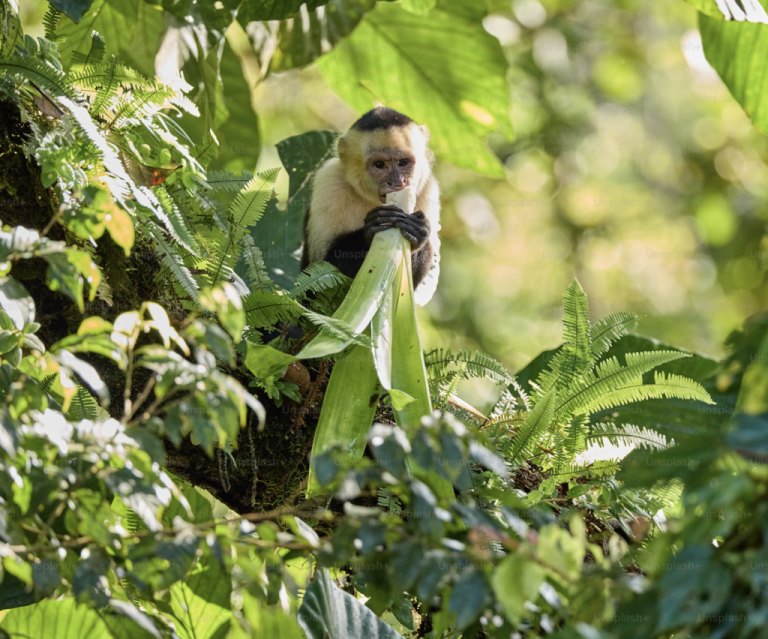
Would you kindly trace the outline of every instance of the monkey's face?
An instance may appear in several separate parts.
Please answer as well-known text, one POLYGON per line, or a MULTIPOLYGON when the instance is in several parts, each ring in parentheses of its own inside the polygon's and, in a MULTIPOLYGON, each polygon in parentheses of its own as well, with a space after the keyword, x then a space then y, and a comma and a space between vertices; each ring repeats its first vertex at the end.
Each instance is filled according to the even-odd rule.
POLYGON ((424 178, 429 176, 431 157, 428 147, 429 134, 427 128, 413 124, 408 126, 362 131, 351 130, 339 140, 338 151, 348 182, 362 195, 367 199, 385 202, 387 193, 398 191, 412 184, 417 190, 423 187, 424 178))
POLYGON ((386 194, 401 190, 412 183, 416 161, 412 154, 398 148, 386 148, 384 149, 377 149, 370 153, 366 160, 366 169, 372 192, 374 188, 381 202, 386 202, 386 194))

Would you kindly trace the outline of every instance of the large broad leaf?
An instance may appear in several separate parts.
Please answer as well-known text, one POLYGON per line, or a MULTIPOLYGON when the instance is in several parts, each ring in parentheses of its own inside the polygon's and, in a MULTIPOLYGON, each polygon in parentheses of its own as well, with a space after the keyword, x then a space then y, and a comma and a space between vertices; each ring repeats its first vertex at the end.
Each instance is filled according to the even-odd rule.
POLYGON ((247 0, 243 4, 239 14, 246 21, 256 21, 281 20, 289 18, 295 15, 299 10, 302 5, 306 4, 308 9, 315 9, 320 6, 327 4, 329 0, 313 0, 309 2, 305 2, 305 0, 247 0))
POLYGON ((252 232, 256 245, 260 248, 271 277, 278 284, 285 288, 290 288, 299 272, 299 261, 295 254, 301 245, 304 217, 310 205, 311 183, 316 172, 333 154, 333 146, 337 134, 329 131, 312 131, 307 133, 288 138, 277 144, 278 153, 285 169, 290 178, 288 199, 284 209, 279 209, 276 200, 271 200, 262 218, 252 232))
POLYGON ((78 606, 73 597, 56 601, 45 600, 33 605, 14 609, 6 613, 0 623, 0 627, 14 637, 69 639, 103 639, 110 636, 106 626, 97 613, 84 605, 78 606))
POLYGON ((50 0, 51 5, 69 17, 75 23, 79 22, 85 13, 93 3, 93 0, 50 0))
POLYGON ((105 39, 106 55, 116 55, 149 78, 154 77, 154 61, 165 25, 162 9, 140 0, 96 0, 77 25, 67 17, 62 17, 59 23, 57 34, 66 39, 61 48, 63 68, 68 69, 74 50, 87 54, 92 44, 91 33, 95 30, 105 39))
POLYGON ((756 8, 748 2, 738 2, 734 0, 685 0, 703 14, 722 20, 731 20, 755 22, 768 22, 768 17, 758 4, 756 8))
POLYGON ((228 120, 215 131, 219 142, 219 154, 211 163, 208 168, 225 168, 234 172, 247 171, 254 172, 261 146, 258 118, 252 105, 249 84, 244 74, 243 61, 239 55, 244 53, 239 45, 243 44, 250 49, 247 36, 236 22, 227 33, 227 40, 220 63, 220 72, 223 95, 223 103, 229 115, 228 120))
MULTIPOLYGON (((366 436, 372 424, 381 391, 370 348, 356 345, 347 354, 336 361, 325 395, 312 449, 312 458, 319 456, 334 444, 339 444, 346 449, 351 460, 361 459, 366 443, 366 436)), ((323 493, 323 488, 316 475, 315 459, 311 464, 307 492, 308 496, 323 493)))
POLYGON ((18 6, 4 0, 0 4, 0 58, 4 59, 12 53, 17 42, 23 39, 23 34, 18 13, 18 6))
POLYGON ((508 138, 512 137, 509 90, 506 81, 507 62, 499 42, 483 29, 484 4, 471 0, 444 0, 426 16, 415 15, 394 4, 380 2, 346 41, 318 61, 318 65, 331 87, 361 113, 380 103, 403 112, 431 129, 432 149, 441 157, 460 167, 472 169, 489 176, 504 177, 504 170, 497 157, 484 145, 482 138, 493 131, 499 131, 508 138))
POLYGON ((178 620, 177 633, 180 639, 223 639, 228 633, 231 620, 231 575, 210 554, 206 554, 187 578, 182 582, 176 583, 171 589, 171 605, 178 620))
POLYGON ((331 579, 327 569, 321 568, 316 573, 315 581, 309 585, 298 613, 299 623, 309 639, 350 639, 354 638, 377 639, 396 639, 402 637, 393 628, 380 619, 359 600, 335 586, 331 579))
POLYGON ((366 13, 374 7, 376 0, 312 0, 303 3, 295 0, 280 2, 273 0, 248 0, 238 14, 238 20, 243 26, 254 21, 281 18, 280 22, 271 22, 258 30, 259 37, 254 39, 254 47, 261 55, 263 63, 270 65, 270 70, 275 72, 306 65, 328 52, 355 28, 366 13), (273 52, 268 49, 273 38, 276 38, 277 46, 273 52))
POLYGON ((768 86, 765 82, 765 62, 768 57, 768 29, 765 25, 720 20, 701 14, 699 24, 705 56, 718 73, 736 100, 741 104, 756 126, 764 131, 768 131, 768 86))

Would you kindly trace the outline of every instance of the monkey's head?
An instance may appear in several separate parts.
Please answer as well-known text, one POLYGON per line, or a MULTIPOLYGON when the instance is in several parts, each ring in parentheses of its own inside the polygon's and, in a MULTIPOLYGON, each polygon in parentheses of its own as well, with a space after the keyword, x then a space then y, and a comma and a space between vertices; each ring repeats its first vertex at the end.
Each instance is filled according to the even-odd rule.
POLYGON ((385 202, 387 193, 395 192, 412 185, 419 193, 431 173, 432 155, 428 147, 429 132, 426 126, 420 126, 403 114, 385 107, 378 107, 363 115, 338 142, 338 152, 347 180, 360 195, 372 201, 385 202))

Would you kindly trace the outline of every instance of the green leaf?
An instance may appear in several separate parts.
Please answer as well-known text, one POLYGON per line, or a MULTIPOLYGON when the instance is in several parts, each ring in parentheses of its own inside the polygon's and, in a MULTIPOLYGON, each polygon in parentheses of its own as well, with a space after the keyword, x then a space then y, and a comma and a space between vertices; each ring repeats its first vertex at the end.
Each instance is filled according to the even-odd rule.
POLYGON ((289 178, 289 196, 284 209, 278 209, 277 200, 270 201, 264 214, 257 227, 250 230, 256 245, 260 248, 272 276, 276 282, 286 289, 291 288, 294 280, 299 274, 299 260, 294 254, 299 250, 303 237, 303 221, 310 204, 310 195, 312 179, 317 171, 334 153, 334 141, 338 135, 329 131, 313 131, 285 139, 277 144, 278 155, 289 178))
POLYGON ((424 16, 428 15, 429 11, 435 7, 437 0, 402 0, 402 6, 405 10, 420 16, 424 16))
POLYGON ((719 19, 720 21, 731 20, 768 23, 768 17, 765 13, 764 9, 757 3, 742 2, 738 4, 733 0, 727 0, 718 2, 718 0, 685 0, 690 4, 695 7, 698 11, 711 17, 719 19))
POLYGON ((348 639, 355 638, 376 639, 402 639, 401 635, 379 618, 359 600, 335 586, 332 581, 327 569, 321 568, 316 571, 315 580, 308 587, 298 614, 299 623, 309 639, 348 639))
POLYGON ((0 278, 0 306, 5 312, 20 332, 27 323, 34 321, 35 315, 35 305, 33 300, 23 285, 11 277, 0 278))
POLYGON ((405 113, 418 122, 427 125, 431 132, 431 147, 437 155, 459 167, 468 168, 493 177, 504 177, 504 170, 498 159, 481 140, 490 133, 499 130, 507 139, 512 137, 509 90, 506 81, 507 62, 499 42, 482 27, 484 6, 474 0, 451 0, 442 2, 426 16, 413 15, 394 3, 380 2, 344 43, 318 61, 319 68, 332 88, 361 113, 380 103, 405 113))
POLYGON ((69 17, 73 22, 78 23, 92 4, 92 0, 50 0, 51 5, 69 17))
MULTIPOLYGON (((307 65, 336 45, 356 27, 366 13, 374 7, 376 0, 312 0, 304 3, 289 0, 280 8, 276 7, 272 14, 288 17, 285 13, 298 5, 305 4, 305 10, 297 13, 290 18, 279 23, 277 31, 277 47, 271 59, 270 70, 276 72, 307 65)), ((251 0, 238 16, 238 21, 244 25, 251 21, 260 19, 251 16, 259 13, 249 13, 249 7, 259 8, 256 2, 251 0)), ((263 7, 272 3, 268 0, 259 4, 263 7)))
POLYGON ((282 20, 292 17, 299 9, 305 3, 310 5, 314 8, 327 4, 328 0, 311 0, 309 3, 304 0, 247 0, 241 9, 243 20, 249 22, 253 21, 282 20))
POLYGON ((468 570, 461 577, 451 591, 448 609, 456 614, 456 622, 459 629, 464 629, 478 617, 490 600, 490 590, 485 576, 481 571, 473 570, 468 570))
POLYGON ((2 628, 13 637, 55 638, 49 633, 54 629, 56 639, 103 639, 109 636, 107 627, 95 611, 84 605, 78 606, 73 597, 56 601, 46 600, 32 605, 14 609, 7 612, 2 620, 2 628))
POLYGON ((2 2, 0 5, 0 59, 6 58, 14 51, 17 44, 23 42, 23 34, 18 13, 18 3, 2 2))
POLYGON ((337 358, 323 401, 323 406, 312 447, 312 456, 307 495, 312 496, 323 492, 315 468, 314 458, 325 452, 334 445, 341 445, 352 461, 362 457, 365 447, 367 434, 373 421, 381 389, 374 366, 370 347, 355 346, 342 357, 337 358))
POLYGON ((246 73, 248 57, 253 55, 249 40, 239 23, 234 22, 226 33, 226 41, 219 68, 221 79, 224 102, 229 118, 215 130, 220 146, 219 155, 210 165, 214 167, 225 167, 232 171, 248 170, 253 171, 258 161, 261 148, 261 140, 258 116, 252 104, 249 77, 246 73))
POLYGON ((106 57, 114 55, 125 61, 148 77, 154 77, 154 60, 160 44, 165 25, 162 8, 139 0, 95 0, 78 24, 63 16, 56 34, 65 42, 61 48, 62 65, 67 70, 73 62, 73 53, 78 52, 84 55, 88 54, 92 45, 92 32, 96 31, 104 40, 106 48, 106 57))
POLYGON ((250 342, 246 342, 247 346, 245 361, 245 365, 254 376, 260 378, 266 378, 271 377, 281 372, 297 359, 296 356, 290 355, 277 350, 269 346, 256 344, 250 342))
MULTIPOLYGON (((403 259, 404 251, 403 237, 395 228, 376 234, 364 262, 352 284, 350 291, 333 317, 342 320, 351 327, 355 335, 361 333, 369 324, 382 301, 403 259)), ((334 354, 347 347, 350 342, 322 331, 317 337, 299 353, 299 358, 315 358, 334 354)))
POLYGON ((0 71, 19 75, 33 82, 44 89, 48 90, 54 97, 72 96, 75 91, 67 84, 63 73, 42 62, 31 58, 14 55, 0 62, 0 71))
POLYGON ((554 386, 537 402, 533 410, 529 412, 510 444, 508 455, 510 462, 522 463, 524 459, 531 455, 533 448, 552 421, 555 409, 556 391, 554 386))
POLYGON ((171 606, 181 625, 176 629, 180 639, 223 639, 227 634, 231 621, 231 573, 220 565, 210 553, 206 553, 197 564, 190 575, 182 582, 174 584, 171 588, 171 606))
POLYGON ((734 97, 742 106, 757 127, 764 131, 768 131, 768 89, 764 81, 764 62, 768 56, 768 30, 765 25, 721 20, 699 14, 699 26, 706 58, 718 73, 734 97))

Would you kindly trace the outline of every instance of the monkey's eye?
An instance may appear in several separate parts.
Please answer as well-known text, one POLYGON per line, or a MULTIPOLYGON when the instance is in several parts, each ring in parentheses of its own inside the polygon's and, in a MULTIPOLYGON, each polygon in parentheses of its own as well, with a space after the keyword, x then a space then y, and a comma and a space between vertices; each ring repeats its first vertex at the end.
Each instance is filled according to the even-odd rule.
POLYGON ((410 163, 408 159, 401 159, 398 164, 399 164, 400 167, 404 167, 409 165, 409 163, 410 163))
POLYGON ((374 167, 378 169, 383 169, 385 168, 385 164, 383 161, 379 160, 374 163, 374 167))

